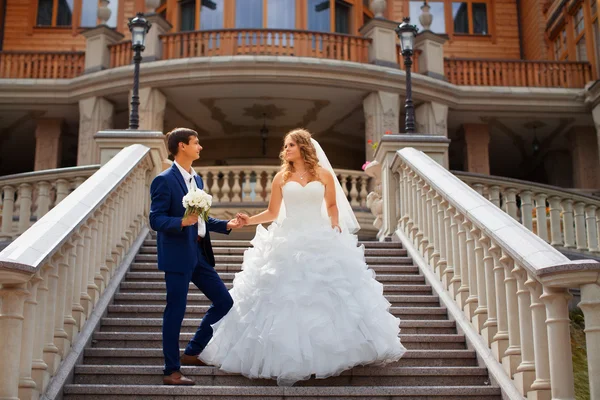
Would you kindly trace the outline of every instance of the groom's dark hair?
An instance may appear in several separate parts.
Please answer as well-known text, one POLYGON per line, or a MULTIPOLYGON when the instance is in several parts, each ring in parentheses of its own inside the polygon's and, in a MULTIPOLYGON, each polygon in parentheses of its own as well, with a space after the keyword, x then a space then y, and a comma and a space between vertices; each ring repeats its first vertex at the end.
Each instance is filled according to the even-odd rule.
POLYGON ((191 129, 187 128, 175 128, 166 134, 167 146, 170 153, 174 156, 177 154, 179 147, 178 148, 179 143, 189 144, 189 139, 192 135, 198 137, 197 132, 191 129))

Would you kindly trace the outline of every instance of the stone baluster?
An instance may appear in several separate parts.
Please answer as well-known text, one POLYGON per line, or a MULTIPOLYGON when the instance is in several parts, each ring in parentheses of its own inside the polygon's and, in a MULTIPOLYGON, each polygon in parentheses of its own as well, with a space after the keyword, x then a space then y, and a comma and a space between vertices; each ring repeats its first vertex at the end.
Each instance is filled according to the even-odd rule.
POLYGON ((116 237, 115 231, 116 229, 115 211, 116 203, 116 197, 113 192, 107 200, 108 213, 110 216, 107 242, 106 255, 105 255, 107 267, 111 270, 111 275, 113 274, 117 266, 115 255, 116 237))
POLYGON ((509 344, 508 324, 507 305, 505 283, 505 272, 504 267, 500 261, 502 253, 500 248, 493 243, 489 251, 492 258, 495 289, 495 299, 497 323, 497 331, 492 341, 491 349, 497 361, 501 363, 509 344))
POLYGON ((339 181, 345 196, 346 196, 347 199, 349 195, 348 187, 347 186, 347 182, 349 178, 350 177, 346 174, 340 174, 339 177, 339 181))
MULTIPOLYGON (((252 201, 251 195, 252 195, 251 179, 251 175, 253 171, 249 170, 244 172, 243 196, 242 201, 244 202, 248 202, 252 201)), ((258 196, 257 192, 255 193, 255 200, 258 196)), ((258 173, 256 176, 257 176, 258 179, 258 173)))
POLYGON ((517 368, 514 377, 515 384, 519 390, 521 394, 525 396, 530 389, 535 377, 534 349, 532 328, 531 297, 529 291, 525 286, 528 276, 525 269, 517 265, 512 272, 516 279, 517 283, 517 297, 520 332, 521 354, 521 362, 517 368))
MULTIPOLYGON (((414 217, 413 218, 414 222, 413 226, 414 232, 414 243, 417 248, 419 248, 421 244, 422 239, 424 235, 423 227, 423 223, 420 217, 421 215, 419 211, 420 207, 421 199, 421 195, 423 187, 423 181, 420 177, 416 177, 415 182, 414 191, 412 192, 412 196, 413 200, 411 204, 411 213, 414 217)), ((395 215, 399 215, 400 210, 397 210, 395 215)), ((398 202, 396 202, 396 206, 399 206, 398 202)))
POLYGON ((460 276, 461 281, 460 286, 457 292, 456 301, 462 311, 464 310, 469 293, 469 271, 467 249, 467 234, 465 228, 465 219, 463 214, 457 212, 455 216, 457 224, 458 230, 459 256, 460 276))
POLYGON ((51 187, 50 183, 46 181, 42 181, 37 184, 38 194, 37 200, 36 215, 36 219, 39 220, 49 211, 50 207, 50 191, 51 187))
POLYGON ((358 207, 360 204, 358 197, 359 193, 357 189, 357 180, 358 176, 353 175, 349 178, 351 181, 351 188, 349 192, 350 198, 350 203, 352 207, 358 207))
POLYGON ((420 193, 418 207, 419 216, 421 233, 422 233, 421 240, 420 244, 421 254, 426 257, 426 250, 428 247, 430 240, 430 234, 428 221, 427 216, 427 194, 431 187, 426 183, 428 182, 423 181, 420 193))
POLYGON ((581 286, 581 301, 579 305, 584 314, 585 323, 586 343, 588 363, 588 369, 590 396, 591 400, 600 398, 600 305, 600 287, 597 282, 590 284, 585 284, 581 286))
POLYGON ((77 258, 77 238, 72 234, 70 240, 66 247, 70 247, 69 256, 67 262, 68 273, 67 278, 66 291, 64 301, 64 330, 66 331, 69 343, 73 343, 78 331, 77 322, 73 315, 73 295, 75 292, 75 286, 77 258))
POLYGON ((67 283, 69 265, 68 264, 70 256, 68 252, 72 249, 68 244, 64 244, 56 254, 57 273, 58 277, 57 284, 57 292, 55 305, 54 324, 54 343, 58 350, 60 359, 64 358, 70 347, 70 343, 68 340, 68 335, 64 328, 65 306, 65 302, 67 290, 67 283))
MULTIPOLYGON (((267 201, 269 200, 264 197, 265 185, 264 186, 263 183, 263 171, 259 169, 255 171, 256 176, 255 193, 254 202, 260 202, 267 201)), ((267 171, 265 174, 267 181, 269 178, 269 174, 267 171)))
POLYGON ((506 211, 513 219, 518 220, 518 210, 516 198, 517 190, 513 188, 508 188, 505 192, 505 203, 506 211))
MULTIPOLYGON (((84 309, 84 320, 87 320, 91 312, 91 306, 90 304, 91 298, 87 292, 89 268, 88 267, 91 261, 91 227, 89 221, 82 227, 83 242, 84 242, 82 270, 80 290, 80 302, 84 309)), ((113 218, 117 215, 114 213, 113 218)), ((116 217, 115 222, 116 224, 116 217)))
POLYGON ((545 285, 543 294, 540 298, 545 305, 547 317, 546 322, 548 337, 548 343, 550 366, 551 389, 552 399, 574 399, 574 380, 571 347, 570 330, 570 321, 569 317, 568 304, 571 297, 567 289, 557 288, 551 288, 545 285))
POLYGON ((58 367, 60 359, 59 350, 54 342, 54 338, 56 321, 56 312, 59 272, 58 262, 57 258, 60 256, 56 255, 49 261, 48 286, 46 314, 44 330, 44 343, 43 354, 44 360, 48 367, 47 372, 49 373, 49 377, 54 376, 58 367))
POLYGON ((535 371, 535 379, 531 386, 531 390, 528 397, 539 399, 550 399, 551 395, 550 390, 551 386, 550 379, 549 351, 546 323, 546 310, 544 305, 541 300, 543 292, 543 285, 533 278, 529 277, 525 283, 525 285, 529 290, 531 297, 531 304, 532 322, 534 351, 535 371), (535 396, 532 395, 531 391, 535 392, 535 396))
POLYGON ((464 227, 466 234, 466 247, 468 270, 469 294, 467 299, 465 302, 464 313, 471 322, 474 317, 478 304, 477 279, 477 267, 475 247, 476 243, 475 237, 478 231, 469 221, 465 219, 464 227))
POLYGON ((561 209, 561 199, 556 196, 551 196, 548 200, 550 207, 550 237, 551 241, 550 244, 554 246, 563 246, 563 241, 561 229, 561 219, 560 215, 561 209))
POLYGON ((573 200, 569 199, 566 199, 562 201, 563 216, 562 217, 564 237, 564 246, 567 248, 576 248, 575 235, 575 224, 574 219, 573 200))
POLYGON ((28 399, 37 398, 39 394, 36 383, 33 379, 32 375, 33 355, 35 336, 37 307, 38 303, 37 298, 38 287, 42 279, 38 271, 30 280, 27 285, 28 296, 25 300, 23 315, 23 323, 20 355, 19 370, 19 378, 18 397, 21 399, 28 399))
POLYGON ((584 209, 585 204, 582 202, 577 202, 575 205, 574 211, 576 238, 576 245, 578 250, 587 250, 587 243, 585 230, 586 230, 585 218, 584 209))
POLYGON ((434 213, 434 208, 433 199, 435 195, 435 191, 432 187, 428 187, 426 194, 426 205, 425 209, 426 219, 428 234, 428 244, 425 250, 426 260, 430 261, 431 265, 435 265, 433 260, 433 256, 436 251, 435 247, 436 245, 435 236, 436 236, 433 217, 434 213))
POLYGON ((490 238, 486 235, 482 235, 480 241, 483 252, 483 273, 485 281, 486 294, 487 314, 486 321, 483 323, 481 335, 491 349, 493 346, 493 340, 498 330, 496 287, 495 282, 494 261, 491 252, 494 251, 498 251, 496 245, 491 242, 490 238))
POLYGON ((592 252, 600 252, 600 249, 598 241, 597 223, 596 218, 596 213, 597 207, 593 205, 589 205, 585 208, 586 222, 587 235, 588 243, 588 250, 592 252))
POLYGON ((270 198, 272 190, 273 173, 269 172, 267 172, 266 175, 266 185, 265 192, 266 196, 265 199, 267 202, 270 198))
MULTIPOLYGON (((101 294, 104 290, 108 282, 103 275, 103 268, 106 268, 101 259, 102 243, 104 235, 104 219, 102 209, 102 205, 93 216, 97 222, 97 228, 96 239, 94 242, 94 278, 94 282, 97 288, 96 298, 94 299, 94 303, 97 303, 101 294)), ((129 224, 131 235, 133 237, 133 226, 129 224)), ((131 209, 127 220, 132 221, 131 214, 131 209)), ((132 207, 131 203, 128 207, 132 207)))
POLYGON ((449 287, 449 291, 452 297, 456 300, 461 285, 462 277, 462 273, 460 261, 460 241, 458 236, 460 223, 458 219, 460 217, 460 213, 453 207, 449 207, 450 217, 450 237, 452 252, 453 275, 450 280, 449 287))
POLYGON ((18 186, 18 196, 20 199, 20 203, 18 231, 20 233, 22 233, 29 228, 30 224, 31 217, 32 195, 32 185, 25 183, 18 186))
POLYGON ((531 231, 533 231, 533 218, 532 220, 533 205, 532 200, 533 194, 530 190, 526 190, 520 193, 521 203, 521 215, 522 223, 525 227, 531 231))
POLYGON ((238 170, 234 170, 233 172, 232 170, 233 176, 233 186, 231 191, 232 193, 232 197, 231 202, 236 203, 237 203, 241 202, 241 198, 240 194, 241 192, 240 177, 240 171, 238 170))
POLYGON ((474 185, 473 183, 473 188, 476 192, 482 196, 484 196, 484 185, 479 183, 475 183, 474 185))
POLYGON ((440 196, 438 200, 437 224, 439 243, 439 248, 440 258, 435 266, 435 268, 438 278, 441 279, 447 266, 446 235, 445 231, 444 216, 444 212, 447 207, 448 203, 444 198, 440 196))
POLYGON ((223 184, 221 188, 221 194, 222 196, 220 200, 223 203, 230 203, 231 201, 229 194, 231 191, 229 181, 229 172, 224 172, 223 175, 223 184))
POLYGON ((445 267, 441 277, 443 286, 446 290, 450 290, 449 286, 451 281, 454 276, 453 251, 453 245, 451 231, 451 216, 454 212, 453 208, 447 201, 443 211, 444 234, 446 267, 445 267))
POLYGON ((500 208, 500 187, 494 185, 489 188, 489 193, 490 199, 489 199, 496 207, 500 208))
POLYGON ((20 370, 19 367, 19 360, 21 356, 21 344, 23 332, 23 325, 25 302, 29 294, 26 284, 20 284, 16 285, 4 284, 0 290, 0 314, 2 318, 2 324, 0 324, 0 349, 2 356, 0 359, 0 393, 0 399, 18 399, 18 387, 15 383, 19 381, 20 370))
POLYGON ((512 378, 521 362, 521 347, 519 315, 519 307, 517 299, 517 282, 515 277, 512 272, 514 268, 514 261, 504 253, 500 259, 503 266, 505 276, 506 302, 507 306, 509 346, 506 351, 502 363, 507 374, 512 378))
POLYGON ((544 240, 548 242, 549 241, 548 236, 547 222, 546 211, 546 194, 542 193, 538 193, 535 197, 535 202, 537 225, 537 235, 544 240))
POLYGON ((70 185, 68 181, 64 179, 58 179, 56 182, 56 197, 54 206, 58 205, 69 193, 69 185, 70 185))
POLYGON ((3 186, 3 198, 2 219, 2 223, 0 233, 0 240, 8 240, 12 239, 13 234, 12 229, 14 210, 14 202, 15 188, 12 186, 3 186))
POLYGON ((211 185, 209 193, 213 196, 213 202, 219 202, 220 198, 219 186, 218 184, 219 176, 218 178, 219 172, 220 171, 212 171, 211 175, 212 179, 212 185, 211 185))
POLYGON ((74 276, 74 284, 72 298, 72 315, 77 322, 78 330, 82 327, 85 321, 85 310, 81 302, 82 283, 84 250, 84 236, 82 233, 82 228, 73 233, 73 239, 75 240, 76 252, 76 263, 74 266, 75 275, 74 276))
POLYGON ((473 234, 475 241, 475 254, 476 276, 476 280, 478 299, 478 305, 474 313, 472 321, 473 325, 477 330, 477 332, 481 333, 483 325, 487 318, 488 313, 487 304, 487 298, 485 276, 485 272, 483 264, 483 250, 481 240, 481 231, 475 227, 473 229, 473 234))
POLYGON ((44 344, 46 320, 48 318, 47 311, 49 309, 48 302, 48 295, 49 291, 48 284, 49 282, 48 277, 52 268, 50 264, 43 264, 38 273, 41 278, 38 288, 35 321, 34 339, 33 343, 32 368, 31 376, 36 383, 36 393, 42 393, 50 377, 47 364, 44 359, 44 344))
POLYGON ((360 190, 359 194, 360 200, 360 206, 362 207, 366 207, 366 199, 368 195, 368 177, 364 176, 360 176, 360 190))

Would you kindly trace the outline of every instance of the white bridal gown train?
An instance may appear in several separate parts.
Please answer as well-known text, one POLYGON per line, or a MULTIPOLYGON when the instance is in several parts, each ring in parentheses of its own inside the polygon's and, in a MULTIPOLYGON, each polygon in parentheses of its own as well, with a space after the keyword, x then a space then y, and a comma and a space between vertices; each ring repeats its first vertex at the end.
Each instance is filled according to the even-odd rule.
POLYGON ((279 385, 289 386, 314 374, 318 379, 333 376, 356 365, 376 363, 382 364, 398 360, 406 351, 399 339, 399 319, 388 312, 390 304, 383 295, 383 285, 376 280, 374 271, 368 268, 365 262, 363 246, 358 247, 357 235, 332 229, 328 220, 322 216, 321 207, 324 196, 324 185, 315 180, 304 186, 291 180, 282 187, 286 216, 281 224, 274 223, 267 229, 259 225, 252 243, 253 247, 245 251, 241 272, 236 274, 231 292, 235 304, 227 315, 213 326, 214 334, 209 344, 200 355, 200 359, 230 373, 240 373, 250 378, 276 378, 279 385))

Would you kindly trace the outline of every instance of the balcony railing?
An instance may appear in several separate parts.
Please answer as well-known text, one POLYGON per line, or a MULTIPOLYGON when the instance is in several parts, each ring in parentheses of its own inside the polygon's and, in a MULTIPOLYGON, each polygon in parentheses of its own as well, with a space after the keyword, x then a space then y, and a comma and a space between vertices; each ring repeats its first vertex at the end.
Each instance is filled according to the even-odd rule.
POLYGON ((131 64, 133 55, 132 47, 131 41, 125 41, 114 44, 108 46, 110 54, 110 68, 114 68, 122 66, 131 64))
POLYGON ((292 30, 234 29, 230 30, 200 31, 171 33, 161 36, 163 47, 163 59, 170 59, 196 57, 248 55, 297 56, 304 57, 323 58, 364 63, 368 62, 368 46, 371 40, 363 37, 331 33, 292 30))
MULTIPOLYGON (((418 73, 419 69, 419 57, 422 52, 419 48, 414 50, 414 54, 412 57, 412 61, 413 63, 411 69, 412 73, 418 73)), ((396 47, 397 62, 401 70, 405 70, 404 59, 403 55, 401 53, 401 48, 400 44, 397 44, 396 47)))
POLYGON ((458 85, 495 86, 557 87, 555 88, 583 88, 592 78, 592 72, 591 65, 586 62, 503 60, 446 58, 444 64, 445 73, 449 82, 458 85))
POLYGON ((50 52, 2 51, 0 54, 0 78, 10 78, 17 79, 21 78, 38 79, 68 79, 73 78, 82 74, 84 70, 85 52, 50 52))

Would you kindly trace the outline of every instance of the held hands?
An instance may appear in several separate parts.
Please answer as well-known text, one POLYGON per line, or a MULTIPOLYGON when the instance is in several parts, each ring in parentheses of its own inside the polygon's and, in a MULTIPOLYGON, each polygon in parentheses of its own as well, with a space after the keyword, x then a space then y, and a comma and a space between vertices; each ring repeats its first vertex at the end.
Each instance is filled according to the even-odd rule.
POLYGON ((236 217, 228 222, 227 227, 227 229, 236 229, 241 228, 248 224, 249 220, 249 218, 246 214, 238 213, 236 217))

